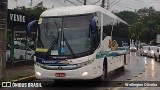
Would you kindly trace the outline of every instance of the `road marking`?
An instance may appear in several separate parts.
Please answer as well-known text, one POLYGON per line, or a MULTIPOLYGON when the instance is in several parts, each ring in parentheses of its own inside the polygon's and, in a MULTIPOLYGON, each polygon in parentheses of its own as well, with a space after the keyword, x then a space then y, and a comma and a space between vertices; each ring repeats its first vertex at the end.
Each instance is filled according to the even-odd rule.
POLYGON ((12 82, 16 82, 25 81, 27 80, 27 81, 35 78, 35 75, 31 75, 33 76, 24 77, 14 80, 10 81, 12 82))

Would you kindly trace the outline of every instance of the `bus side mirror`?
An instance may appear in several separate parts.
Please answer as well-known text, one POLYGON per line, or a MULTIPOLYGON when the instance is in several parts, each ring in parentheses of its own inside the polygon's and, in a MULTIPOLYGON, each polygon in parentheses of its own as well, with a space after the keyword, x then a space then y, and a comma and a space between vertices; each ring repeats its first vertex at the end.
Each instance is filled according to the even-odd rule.
POLYGON ((90 25, 91 29, 91 33, 94 34, 96 32, 97 28, 97 22, 95 18, 94 17, 91 21, 90 25))
POLYGON ((38 20, 33 20, 35 21, 31 21, 27 26, 27 35, 30 36, 31 36, 32 29, 34 25, 38 25, 38 20))

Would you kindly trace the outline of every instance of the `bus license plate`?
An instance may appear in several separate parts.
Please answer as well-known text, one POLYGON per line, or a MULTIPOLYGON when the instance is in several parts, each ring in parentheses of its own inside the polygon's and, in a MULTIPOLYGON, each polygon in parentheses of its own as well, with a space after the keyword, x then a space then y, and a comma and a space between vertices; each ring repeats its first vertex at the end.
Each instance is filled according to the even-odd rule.
POLYGON ((65 73, 55 73, 55 76, 58 77, 65 77, 65 73))

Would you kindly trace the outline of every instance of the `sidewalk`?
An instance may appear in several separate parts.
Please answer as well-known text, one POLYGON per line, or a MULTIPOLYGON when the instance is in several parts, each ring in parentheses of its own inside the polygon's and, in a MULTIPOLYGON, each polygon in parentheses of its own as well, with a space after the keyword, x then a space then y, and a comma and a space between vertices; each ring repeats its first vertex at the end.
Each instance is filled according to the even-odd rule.
POLYGON ((32 60, 21 60, 17 61, 12 62, 14 63, 8 62, 6 62, 6 71, 5 69, 6 73, 5 71, 6 74, 4 79, 2 80, 5 81, 11 82, 9 81, 14 82, 18 82, 25 81, 33 79, 35 79, 34 74, 34 61, 32 60), (26 80, 24 80, 25 77, 26 80), (33 77, 28 77, 31 76, 33 77))
POLYGON ((5 81, 20 80, 18 79, 26 77, 30 76, 34 76, 34 66, 32 65, 30 66, 17 66, 6 68, 6 76, 5 81))

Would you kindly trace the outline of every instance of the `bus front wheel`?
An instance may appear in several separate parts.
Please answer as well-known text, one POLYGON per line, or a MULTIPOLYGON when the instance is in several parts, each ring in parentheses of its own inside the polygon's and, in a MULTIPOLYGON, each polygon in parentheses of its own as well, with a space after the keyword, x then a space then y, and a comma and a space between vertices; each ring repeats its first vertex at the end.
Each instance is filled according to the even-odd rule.
POLYGON ((99 81, 105 81, 106 79, 108 74, 107 73, 107 59, 105 57, 103 64, 103 68, 102 75, 96 79, 99 81))

